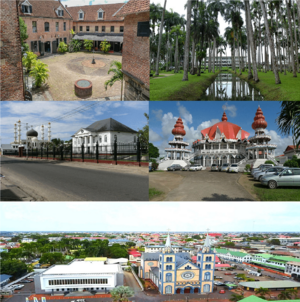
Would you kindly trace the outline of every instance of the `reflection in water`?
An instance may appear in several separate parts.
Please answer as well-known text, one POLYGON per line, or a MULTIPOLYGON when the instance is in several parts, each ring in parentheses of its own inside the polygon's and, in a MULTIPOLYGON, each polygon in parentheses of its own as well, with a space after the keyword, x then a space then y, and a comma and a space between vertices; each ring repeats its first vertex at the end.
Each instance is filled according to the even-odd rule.
POLYGON ((233 74, 229 73, 220 73, 215 80, 209 87, 201 97, 200 100, 250 100, 254 101, 263 100, 263 96, 261 95, 259 91, 245 81, 241 79, 237 76, 233 74))

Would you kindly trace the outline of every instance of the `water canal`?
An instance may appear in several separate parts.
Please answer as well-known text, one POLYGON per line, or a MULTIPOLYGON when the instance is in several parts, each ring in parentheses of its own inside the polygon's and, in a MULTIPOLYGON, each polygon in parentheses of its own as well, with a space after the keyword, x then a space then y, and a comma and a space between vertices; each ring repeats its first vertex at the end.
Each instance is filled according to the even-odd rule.
POLYGON ((264 100, 264 99, 260 92, 250 84, 236 75, 231 73, 225 73, 223 72, 218 75, 213 83, 209 86, 205 92, 200 98, 200 100, 242 100, 255 101, 264 100))

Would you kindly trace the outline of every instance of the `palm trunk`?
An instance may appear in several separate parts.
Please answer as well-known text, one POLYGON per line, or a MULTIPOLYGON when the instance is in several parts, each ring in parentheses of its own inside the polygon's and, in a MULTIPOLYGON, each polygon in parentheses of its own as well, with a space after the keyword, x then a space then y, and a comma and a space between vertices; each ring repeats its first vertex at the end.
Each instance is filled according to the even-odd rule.
POLYGON ((123 78, 121 81, 121 102, 123 99, 123 78))
POLYGON ((299 71, 299 66, 298 51, 298 41, 296 28, 296 24, 295 9, 293 5, 293 18, 294 24, 293 29, 294 27, 295 44, 296 61, 296 65, 297 67, 296 69, 298 73, 299 71))
POLYGON ((254 38, 252 25, 251 21, 250 10, 249 0, 244 0, 247 12, 246 15, 246 22, 248 26, 248 32, 250 44, 251 54, 252 58, 253 72, 253 77, 255 82, 259 82, 258 73, 257 71, 256 58, 254 44, 254 38))
POLYGON ((273 41, 271 35, 268 22, 267 15, 265 8, 265 6, 263 0, 259 0, 260 4, 263 14, 263 16, 267 33, 270 49, 273 72, 275 76, 275 83, 277 84, 281 84, 280 78, 279 75, 276 64, 275 55, 275 50, 273 41))
POLYGON ((214 36, 213 41, 213 73, 215 73, 215 52, 216 46, 215 48, 216 44, 216 40, 214 36))
POLYGON ((235 30, 233 29, 234 36, 233 39, 233 70, 236 74, 236 65, 235 62, 236 64, 235 59, 235 30))
POLYGON ((192 64, 190 74, 193 75, 194 75, 194 69, 195 65, 194 67, 195 57, 195 41, 193 38, 192 45, 192 64))
POLYGON ((188 1, 187 4, 187 16, 186 33, 185 48, 184 67, 184 75, 182 81, 188 81, 188 74, 189 64, 190 40, 191 19, 191 13, 192 5, 192 1, 188 1))
POLYGON ((291 1, 286 0, 287 14, 288 21, 289 27, 289 32, 291 43, 290 51, 291 55, 292 66, 293 72, 293 77, 297 77, 296 62, 295 63, 294 50, 294 45, 292 29, 291 17, 291 13, 290 9, 291 1))
POLYGON ((163 30, 163 26, 165 13, 166 8, 167 0, 165 0, 164 4, 164 8, 163 10, 161 23, 160 28, 159 40, 157 54, 156 68, 156 72, 155 75, 158 76, 159 74, 159 67, 160 55, 161 43, 163 30))
POLYGON ((178 58, 179 54, 178 45, 178 36, 176 36, 176 42, 175 57, 175 73, 178 73, 178 58))

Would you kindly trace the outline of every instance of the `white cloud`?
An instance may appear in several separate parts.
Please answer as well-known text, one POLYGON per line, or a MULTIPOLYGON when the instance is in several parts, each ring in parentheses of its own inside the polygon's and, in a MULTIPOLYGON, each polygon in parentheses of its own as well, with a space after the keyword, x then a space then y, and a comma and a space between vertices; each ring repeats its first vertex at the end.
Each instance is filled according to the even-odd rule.
POLYGON ((186 120, 187 123, 192 123, 193 121, 192 114, 182 105, 180 105, 180 102, 177 102, 177 106, 178 106, 179 113, 182 119, 186 120))
POLYGON ((270 135, 272 139, 271 139, 270 143, 272 144, 276 144, 277 145, 277 149, 275 150, 275 154, 278 155, 282 155, 288 145, 293 145, 293 140, 291 136, 285 137, 280 136, 276 131, 272 130, 267 130, 266 128, 265 133, 269 135, 270 135))
POLYGON ((229 106, 227 102, 222 106, 222 108, 224 111, 228 111, 229 112, 229 116, 234 117, 236 116, 236 113, 237 109, 235 105, 231 105, 229 106))
POLYGON ((152 112, 155 116, 156 119, 161 121, 162 119, 163 114, 163 110, 159 109, 161 110, 152 110, 152 112))
POLYGON ((162 137, 151 129, 149 129, 149 139, 152 143, 155 142, 159 141, 163 138, 162 137))

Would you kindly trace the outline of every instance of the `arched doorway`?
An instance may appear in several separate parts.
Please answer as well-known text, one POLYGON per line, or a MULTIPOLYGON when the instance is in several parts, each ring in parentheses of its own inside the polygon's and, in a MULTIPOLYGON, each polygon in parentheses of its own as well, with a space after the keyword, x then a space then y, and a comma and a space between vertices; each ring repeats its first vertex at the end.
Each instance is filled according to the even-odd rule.
POLYGON ((191 289, 192 288, 188 287, 184 289, 184 293, 187 294, 189 294, 191 289))
POLYGON ((194 291, 194 293, 199 293, 199 288, 195 288, 194 291))
POLYGON ((51 53, 51 45, 50 41, 46 42, 44 44, 44 49, 45 53, 51 53))
POLYGON ((182 289, 178 288, 176 290, 176 294, 180 294, 181 290, 182 289))

